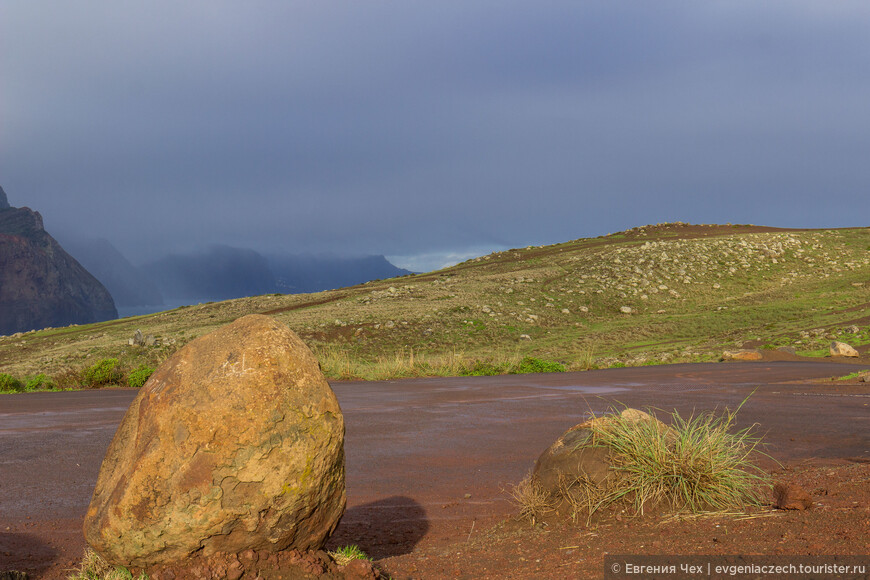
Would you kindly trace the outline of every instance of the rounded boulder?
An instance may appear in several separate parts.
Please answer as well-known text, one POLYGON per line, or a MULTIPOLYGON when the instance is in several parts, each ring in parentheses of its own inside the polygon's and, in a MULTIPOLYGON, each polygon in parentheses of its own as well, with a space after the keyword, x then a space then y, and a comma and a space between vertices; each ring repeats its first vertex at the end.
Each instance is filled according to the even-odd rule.
POLYGON ((289 328, 264 315, 249 315, 189 343, 158 368, 129 407, 107 452, 83 526, 87 543, 111 563, 139 567, 181 561, 197 553, 207 556, 216 552, 239 553, 247 549, 277 551, 289 549, 309 550, 321 548, 345 510, 344 422, 340 407, 313 354, 289 328))

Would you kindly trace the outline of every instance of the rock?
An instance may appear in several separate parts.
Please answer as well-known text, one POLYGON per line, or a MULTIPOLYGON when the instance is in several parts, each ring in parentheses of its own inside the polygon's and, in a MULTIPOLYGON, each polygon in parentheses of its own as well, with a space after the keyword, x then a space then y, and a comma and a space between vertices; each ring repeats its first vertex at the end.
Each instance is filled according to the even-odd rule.
POLYGON ((521 340, 525 340, 529 341, 532 340, 529 334, 521 334, 519 338, 521 340))
MULTIPOLYGON (((605 416, 595 418, 572 427, 561 436, 537 459, 532 475, 545 491, 555 494, 560 494, 562 485, 584 478, 596 485, 602 485, 611 474, 610 449, 593 445, 593 427, 606 429, 608 424, 614 422, 614 416, 605 416)), ((644 421, 656 421, 662 430, 668 427, 645 412, 634 409, 625 409, 620 413, 620 417, 633 423, 644 421)))
POLYGON ((347 564, 344 568, 345 578, 349 580, 351 579, 366 580, 375 580, 378 578, 373 565, 370 561, 362 559, 354 559, 347 564))
POLYGON ((796 351, 795 347, 791 346, 781 346, 776 349, 778 352, 782 352, 793 355, 796 355, 796 351))
POLYGON ((837 341, 832 341, 830 347, 830 352, 831 356, 858 357, 859 353, 851 346, 845 343, 837 341))
POLYGON ((631 314, 632 312, 632 308, 628 306, 624 306, 620 307, 620 312, 626 314, 631 314))
POLYGON ((2 187, 0 187, 0 210, 7 209, 11 208, 6 194, 2 187))
POLYGON ((721 360, 726 361, 753 361, 762 360, 762 355, 757 349, 740 349, 738 350, 728 350, 724 351, 721 360))
POLYGON ((846 333, 852 334, 856 334, 860 333, 860 329, 857 325, 848 326, 845 330, 846 333))
POLYGON ((185 560, 196 551, 205 556, 217 552, 240 553, 250 549, 274 551, 319 549, 337 525, 346 505, 344 481, 344 422, 339 406, 312 353, 289 328, 264 315, 249 315, 189 343, 158 368, 130 406, 106 454, 83 526, 87 542, 110 563, 138 567, 185 560))
POLYGON ((783 510, 802 510, 811 509, 813 502, 807 491, 795 484, 778 483, 774 485, 773 492, 774 500, 773 504, 775 508, 783 510))

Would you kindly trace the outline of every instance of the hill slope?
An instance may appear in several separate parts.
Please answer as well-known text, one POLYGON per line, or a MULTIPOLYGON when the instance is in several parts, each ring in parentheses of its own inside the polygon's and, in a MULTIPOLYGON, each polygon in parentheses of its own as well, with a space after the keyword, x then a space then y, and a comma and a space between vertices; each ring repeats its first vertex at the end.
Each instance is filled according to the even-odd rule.
POLYGON ((107 356, 117 356, 130 366, 143 362, 156 363, 181 344, 242 315, 255 312, 270 314, 290 325, 319 355, 329 376, 381 378, 389 376, 466 372, 477 366, 534 356, 561 362, 571 369, 717 359, 723 350, 748 343, 769 348, 789 344, 803 354, 822 355, 834 335, 854 345, 870 344, 870 229, 788 230, 750 226, 691 226, 687 224, 666 224, 550 246, 510 250, 475 259, 437 272, 367 283, 356 287, 305 295, 270 295, 185 308, 137 318, 0 339, 0 372, 29 373, 56 371, 107 356), (137 328, 165 342, 151 349, 126 346, 137 328))

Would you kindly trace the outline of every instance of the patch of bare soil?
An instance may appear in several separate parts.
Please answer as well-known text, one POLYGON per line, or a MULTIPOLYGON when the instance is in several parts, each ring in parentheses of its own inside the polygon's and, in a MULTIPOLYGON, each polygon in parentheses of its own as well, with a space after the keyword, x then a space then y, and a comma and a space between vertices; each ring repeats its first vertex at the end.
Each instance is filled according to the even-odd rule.
POLYGON ((662 514, 633 517, 618 513, 590 525, 569 520, 549 521, 531 528, 530 523, 509 519, 487 529, 471 530, 464 541, 426 543, 411 553, 379 560, 376 564, 393 579, 455 578, 459 579, 566 578, 604 578, 604 556, 611 554, 657 555, 870 555, 870 463, 821 464, 817 462, 800 464, 772 471, 773 480, 805 489, 814 503, 809 510, 781 510, 768 506, 753 509, 742 515, 679 518, 662 514))

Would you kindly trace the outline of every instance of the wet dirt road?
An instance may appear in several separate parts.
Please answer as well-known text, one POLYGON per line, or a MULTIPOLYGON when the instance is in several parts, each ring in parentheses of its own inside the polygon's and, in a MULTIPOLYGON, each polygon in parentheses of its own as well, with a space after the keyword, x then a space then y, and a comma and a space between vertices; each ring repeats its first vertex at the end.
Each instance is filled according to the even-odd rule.
MULTIPOLYGON (((612 406, 655 407, 667 412, 677 409, 683 416, 698 411, 737 406, 755 390, 737 417, 738 429, 757 423, 771 456, 785 463, 805 461, 870 460, 870 390, 865 386, 800 383, 811 379, 845 375, 857 369, 854 365, 819 362, 776 362, 678 365, 553 374, 332 383, 346 418, 347 491, 349 508, 330 545, 358 544, 376 558, 407 553, 416 543, 462 538, 512 511, 502 489, 521 480, 541 452, 566 429, 612 406)), ((105 450, 135 392, 130 390, 65 392, 0 396, 0 570, 18 567, 34 569, 39 561, 48 563, 48 578, 80 556, 84 547, 80 527, 105 450)))

